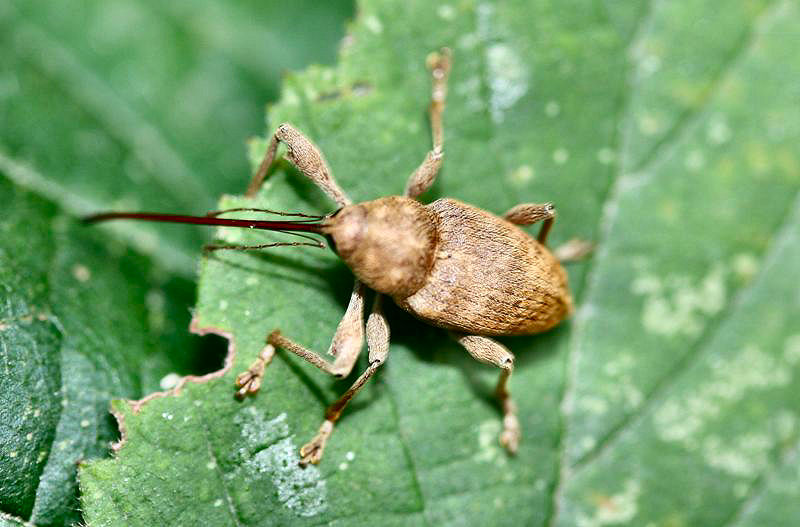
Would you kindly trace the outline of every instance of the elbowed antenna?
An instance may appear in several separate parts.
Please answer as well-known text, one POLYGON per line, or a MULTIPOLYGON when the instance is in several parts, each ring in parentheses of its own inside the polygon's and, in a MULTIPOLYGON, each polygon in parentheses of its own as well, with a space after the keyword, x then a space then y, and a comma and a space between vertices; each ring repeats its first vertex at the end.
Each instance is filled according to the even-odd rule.
MULTIPOLYGON (((95 214, 82 218, 83 223, 88 224, 117 219, 128 219, 144 221, 235 227, 283 232, 307 238, 313 239, 302 233, 309 233, 325 236, 321 222, 325 217, 284 213, 260 209, 233 209, 225 211, 218 211, 212 212, 205 216, 199 216, 157 213, 123 212, 111 212, 95 214), (307 219, 274 221, 264 220, 247 220, 216 217, 221 213, 247 210, 291 216, 299 216, 307 219)), ((312 243, 294 242, 280 242, 255 246, 222 246, 216 245, 208 246, 210 250, 223 249, 239 249, 262 248, 288 245, 286 246, 306 245, 318 247, 325 247, 321 242, 312 243)))

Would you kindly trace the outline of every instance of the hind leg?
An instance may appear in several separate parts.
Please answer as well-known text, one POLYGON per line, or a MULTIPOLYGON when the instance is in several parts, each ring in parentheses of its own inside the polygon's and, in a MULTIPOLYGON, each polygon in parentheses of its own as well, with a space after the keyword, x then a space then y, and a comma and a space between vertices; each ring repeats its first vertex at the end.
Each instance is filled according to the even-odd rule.
POLYGON ((505 213, 504 218, 510 222, 519 225, 530 225, 538 222, 543 221, 537 240, 542 244, 546 244, 546 240, 549 233, 555 220, 556 212, 552 203, 538 204, 531 204, 527 203, 518 205, 514 207, 505 213))
POLYGON ((511 454, 515 454, 518 448, 521 435, 520 427, 517 415, 517 407, 510 394, 509 383, 513 370, 514 356, 505 346, 487 337, 453 334, 454 338, 469 352, 472 357, 481 362, 494 365, 502 369, 495 393, 500 402, 503 412, 503 430, 500 436, 500 442, 511 454))
MULTIPOLYGON (((543 204, 521 204, 514 207, 505 213, 504 218, 512 223, 519 225, 530 225, 540 221, 544 222, 537 238, 540 243, 545 244, 555 219, 556 214, 554 206, 550 203, 543 204)), ((557 259, 563 263, 573 262, 582 260, 592 252, 594 245, 590 242, 575 238, 556 248, 553 252, 557 259)))

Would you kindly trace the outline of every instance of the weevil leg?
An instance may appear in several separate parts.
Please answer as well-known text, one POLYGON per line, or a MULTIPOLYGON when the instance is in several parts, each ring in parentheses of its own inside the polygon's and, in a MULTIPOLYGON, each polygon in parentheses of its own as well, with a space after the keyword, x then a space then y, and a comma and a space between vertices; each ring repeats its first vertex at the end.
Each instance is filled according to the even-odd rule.
POLYGON ((369 352, 369 364, 367 368, 341 397, 327 408, 324 420, 316 436, 300 449, 301 465, 318 464, 324 452, 325 446, 332 433, 334 425, 349 402, 363 387, 386 360, 389 348, 389 327, 382 310, 382 298, 381 294, 376 294, 371 313, 367 322, 367 340, 369 352))
POLYGON ((236 378, 236 386, 239 388, 236 394, 237 398, 241 399, 248 395, 254 395, 259 391, 265 370, 274 357, 275 353, 275 347, 271 344, 266 344, 255 361, 251 365, 248 370, 239 374, 236 378))
POLYGON ((561 245, 554 250, 554 254, 559 261, 563 263, 567 263, 579 261, 587 257, 594 249, 594 244, 588 241, 576 238, 574 238, 561 245))
POLYGON ((347 309, 337 328, 329 348, 328 353, 335 357, 333 363, 329 362, 316 353, 296 343, 292 340, 282 335, 279 330, 274 330, 267 338, 268 343, 291 352, 306 360, 323 371, 339 378, 343 378, 350 374, 361 351, 364 338, 363 317, 363 311, 365 287, 360 281, 356 280, 347 309))
POLYGON ((504 218, 510 222, 519 225, 530 225, 543 220, 543 223, 537 238, 540 243, 545 244, 549 233, 555 220, 556 213, 555 208, 552 203, 547 203, 543 204, 521 204, 514 207, 505 213, 504 218))
POLYGON ((310 179, 340 206, 349 205, 351 201, 336 182, 326 161, 319 148, 300 132, 288 123, 282 123, 271 137, 265 156, 247 189, 246 196, 253 197, 261 186, 269 168, 276 156, 278 144, 282 142, 287 145, 287 157, 304 175, 310 179))
POLYGON ((431 102, 429 108, 433 147, 419 166, 409 178, 405 191, 405 195, 414 198, 426 191, 432 184, 441 166, 443 158, 443 133, 442 116, 444 109, 447 92, 447 83, 451 66, 451 51, 447 48, 443 48, 438 52, 431 53, 427 59, 427 64, 433 78, 431 102))
POLYGON ((514 355, 503 345, 490 338, 481 336, 453 334, 453 337, 477 360, 503 369, 496 388, 495 393, 501 404, 503 412, 503 430, 500 436, 500 442, 511 454, 515 454, 518 448, 521 434, 516 405, 511 396, 508 384, 513 371, 514 355))
POLYGON ((275 330, 268 335, 266 345, 257 359, 248 370, 238 375, 236 379, 237 397, 256 394, 260 387, 266 365, 271 361, 275 348, 280 347, 288 350, 303 358, 327 373, 341 378, 347 376, 351 372, 360 353, 363 341, 363 300, 365 288, 360 282, 356 280, 347 310, 338 326, 329 350, 335 357, 334 362, 330 363, 315 353, 297 344, 291 340, 281 335, 279 331, 275 330))

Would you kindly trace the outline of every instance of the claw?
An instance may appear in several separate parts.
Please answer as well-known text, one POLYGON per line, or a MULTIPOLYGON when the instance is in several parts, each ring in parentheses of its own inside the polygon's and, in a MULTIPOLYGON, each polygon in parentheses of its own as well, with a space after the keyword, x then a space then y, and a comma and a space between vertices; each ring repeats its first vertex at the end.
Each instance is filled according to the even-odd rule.
POLYGON ((238 389, 236 393, 236 399, 242 399, 249 395, 254 395, 259 391, 261 384, 261 375, 251 369, 241 373, 236 378, 235 384, 238 389))
POLYGON ((300 466, 306 466, 309 464, 318 464, 322 457, 327 441, 332 433, 333 429, 333 421, 325 420, 321 426, 317 435, 300 449, 300 466))
POLYGON ((267 344, 262 350, 257 358, 247 371, 241 373, 236 377, 235 384, 238 389, 236 393, 236 398, 240 400, 249 395, 254 395, 259 391, 263 377, 265 369, 274 356, 275 348, 271 344, 267 344))
POLYGON ((517 452, 521 436, 520 426, 516 415, 511 414, 505 416, 503 420, 504 429, 500 436, 500 442, 506 449, 509 453, 513 455, 517 452))

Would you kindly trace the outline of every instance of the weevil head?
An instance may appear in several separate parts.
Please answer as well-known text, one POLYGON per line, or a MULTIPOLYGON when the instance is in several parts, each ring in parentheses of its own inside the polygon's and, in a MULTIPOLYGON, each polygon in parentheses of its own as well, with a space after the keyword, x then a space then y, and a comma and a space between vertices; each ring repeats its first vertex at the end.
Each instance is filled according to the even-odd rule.
POLYGON ((332 247, 358 278, 370 288, 397 298, 406 298, 422 287, 433 264, 437 240, 437 232, 435 218, 425 207, 414 199, 397 196, 389 196, 372 201, 346 206, 327 219, 323 229, 332 243, 332 247))

